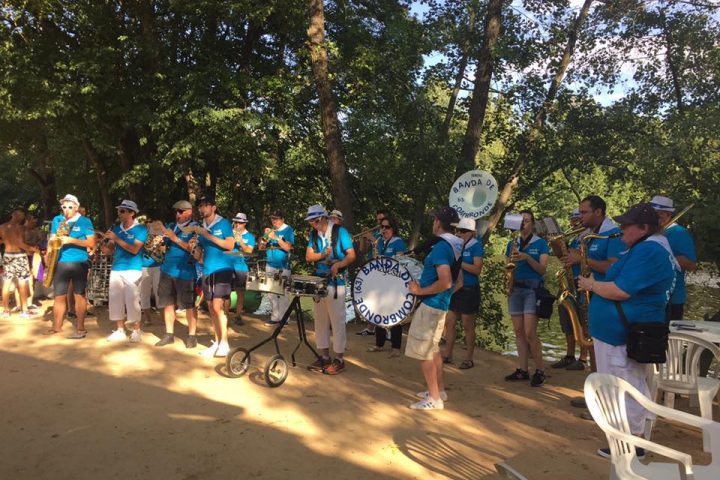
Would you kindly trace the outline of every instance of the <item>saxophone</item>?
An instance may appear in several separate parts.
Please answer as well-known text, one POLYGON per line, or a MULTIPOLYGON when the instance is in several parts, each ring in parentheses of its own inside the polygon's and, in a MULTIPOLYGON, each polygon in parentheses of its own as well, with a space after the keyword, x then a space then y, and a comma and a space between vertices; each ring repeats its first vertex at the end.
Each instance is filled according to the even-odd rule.
MULTIPOLYGON (((586 227, 579 227, 557 235, 553 235, 548 238, 548 242, 554 253, 558 259, 563 259, 567 254, 567 238, 573 236, 577 235, 584 231, 586 227)), ((577 293, 573 275, 572 266, 565 266, 557 272, 556 276, 558 280, 560 294, 567 291, 571 295, 575 297, 577 293)))
POLYGON ((514 287, 515 270, 517 265, 512 260, 512 256, 518 253, 518 239, 520 234, 520 230, 512 232, 511 239, 512 248, 509 257, 507 260, 505 266, 504 289, 507 296, 512 294, 514 287))
POLYGON ((46 269, 43 284, 44 288, 50 288, 52 285, 56 268, 58 262, 60 251, 63 245, 63 237, 67 236, 69 232, 67 219, 64 217, 58 226, 55 236, 48 241, 48 245, 46 257, 46 269))

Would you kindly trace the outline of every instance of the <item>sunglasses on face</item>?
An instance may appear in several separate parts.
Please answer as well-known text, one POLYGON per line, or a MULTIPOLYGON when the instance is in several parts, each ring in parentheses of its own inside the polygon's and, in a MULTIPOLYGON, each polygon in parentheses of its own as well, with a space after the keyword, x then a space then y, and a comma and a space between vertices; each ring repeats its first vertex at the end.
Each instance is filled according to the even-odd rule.
POLYGON ((389 225, 381 225, 380 227, 382 230, 391 229, 393 228, 389 225))
POLYGON ((313 225, 315 225, 319 223, 320 222, 320 218, 315 218, 317 219, 310 220, 309 223, 313 225))
POLYGON ((65 205, 60 207, 64 210, 70 210, 76 208, 72 205, 65 205))
POLYGON ((128 211, 130 210, 123 209, 119 209, 117 210, 118 214, 122 214, 130 212, 128 211))
POLYGON ((177 214, 183 214, 185 210, 179 209, 178 209, 174 212, 177 214))

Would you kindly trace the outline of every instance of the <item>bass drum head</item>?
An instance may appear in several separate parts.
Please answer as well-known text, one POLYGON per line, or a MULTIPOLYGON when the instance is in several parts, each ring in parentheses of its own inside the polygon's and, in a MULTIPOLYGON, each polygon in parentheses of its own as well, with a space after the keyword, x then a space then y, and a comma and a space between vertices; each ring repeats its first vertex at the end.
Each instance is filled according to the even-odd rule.
POLYGON ((368 322, 381 327, 390 327, 408 322, 417 304, 417 297, 409 291, 409 285, 414 279, 406 267, 392 257, 379 257, 366 262, 358 271, 352 287, 353 304, 359 315, 368 322))

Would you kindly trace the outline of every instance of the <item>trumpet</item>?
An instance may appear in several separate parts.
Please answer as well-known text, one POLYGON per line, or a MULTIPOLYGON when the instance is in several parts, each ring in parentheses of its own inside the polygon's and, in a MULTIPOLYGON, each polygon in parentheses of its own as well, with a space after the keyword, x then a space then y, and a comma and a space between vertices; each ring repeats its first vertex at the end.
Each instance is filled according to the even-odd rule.
POLYGON ((694 203, 687 206, 682 210, 670 219, 666 225, 665 226, 664 225, 662 230, 664 231, 669 227, 675 223, 677 222, 677 220, 690 210, 694 205, 694 203))
POLYGON ((377 226, 370 228, 364 230, 352 236, 351 238, 354 239, 361 237, 369 233, 377 231, 381 228, 379 224, 377 226))

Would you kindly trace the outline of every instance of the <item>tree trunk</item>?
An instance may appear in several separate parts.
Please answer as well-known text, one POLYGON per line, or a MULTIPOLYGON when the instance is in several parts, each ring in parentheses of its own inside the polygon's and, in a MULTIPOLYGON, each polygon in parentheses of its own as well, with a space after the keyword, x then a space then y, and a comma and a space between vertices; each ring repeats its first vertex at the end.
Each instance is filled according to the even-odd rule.
POLYGON ((106 164, 101 154, 86 138, 82 141, 86 156, 95 169, 99 192, 100 197, 103 209, 103 224, 106 228, 113 224, 116 217, 109 191, 109 182, 106 164))
POLYGON ((469 118, 464 141, 455 174, 456 178, 464 172, 475 169, 475 160, 479 147, 483 124, 489 98, 490 87, 495 58, 495 51, 502 21, 501 17, 504 0, 490 0, 485 23, 485 29, 483 46, 478 56, 475 82, 469 112, 469 118))
POLYGON ((355 223, 351 197, 351 191, 346 162, 342 148, 341 134, 337 114, 336 104, 333 98, 329 79, 327 50, 325 44, 324 15, 323 0, 309 0, 309 27, 307 31, 308 38, 307 47, 310 54, 313 76, 320 103, 321 117, 326 156, 329 167, 331 186, 335 205, 344 213, 344 225, 350 230, 354 229, 355 223))
POLYGON ((28 171, 33 178, 38 182, 41 190, 41 214, 44 219, 50 219, 57 213, 58 207, 58 199, 56 187, 56 180, 51 161, 52 155, 49 148, 47 135, 42 122, 33 122, 36 133, 37 159, 35 163, 36 167, 28 167, 28 171))
POLYGON ((489 219, 489 226, 484 238, 487 239, 495 228, 504 212, 514 190, 518 185, 522 171, 527 163, 528 156, 534 151, 538 137, 544 127, 548 112, 554 101, 560 85, 564 77, 573 54, 579 33, 588 15, 593 0, 585 0, 583 5, 568 34, 568 40, 561 59, 553 79, 550 84, 544 101, 534 117, 533 123, 529 127, 527 133, 520 138, 518 148, 518 156, 507 181, 500 192, 492 214, 489 219))

